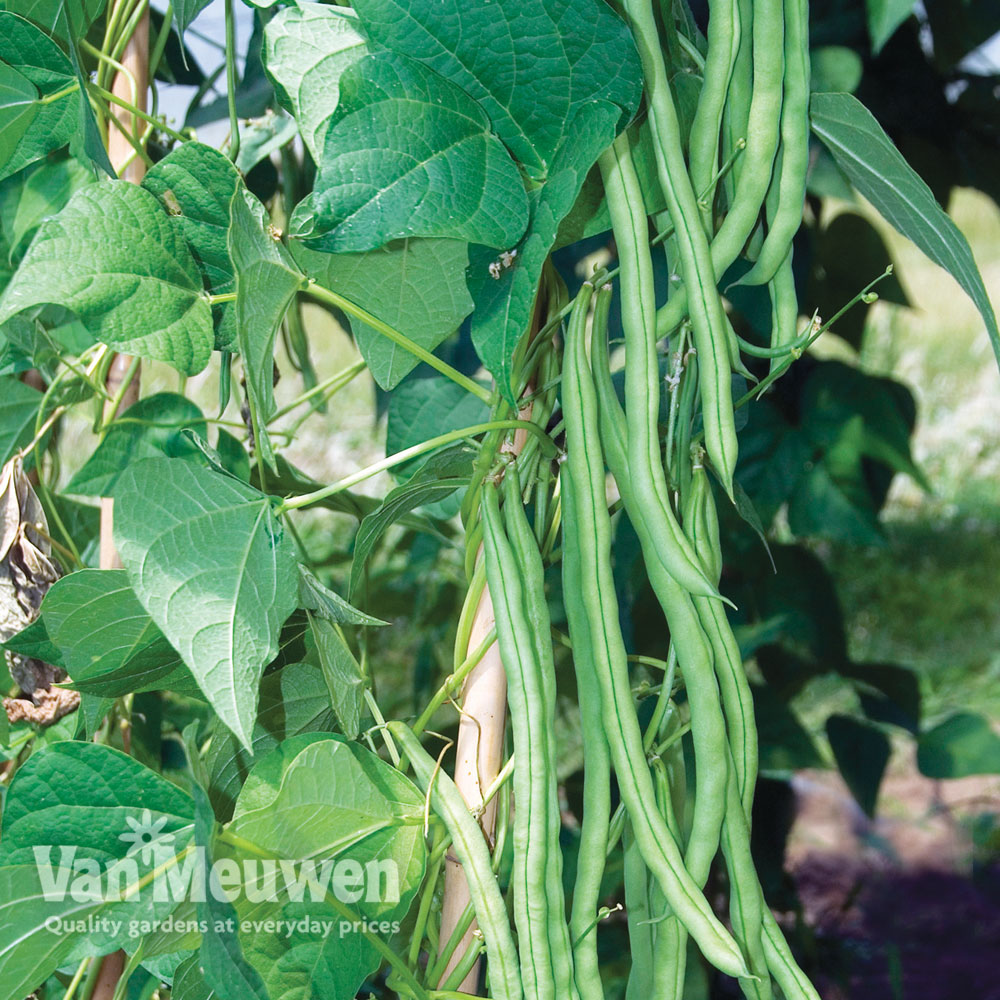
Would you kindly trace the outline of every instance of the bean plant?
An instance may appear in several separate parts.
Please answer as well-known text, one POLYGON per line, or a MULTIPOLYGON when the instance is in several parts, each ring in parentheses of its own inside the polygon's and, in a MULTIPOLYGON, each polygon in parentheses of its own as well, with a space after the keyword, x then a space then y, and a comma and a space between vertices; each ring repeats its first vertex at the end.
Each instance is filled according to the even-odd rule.
MULTIPOLYGON (((241 66, 229 0, 218 106, 230 129, 219 149, 197 138, 216 80, 201 75, 183 40, 207 0, 178 0, 161 16, 142 0, 8 1, 0 15, 0 211, 3 241, 0 632, 8 666, 0 859, 0 997, 351 998, 678 998, 704 975, 731 979, 749 1000, 818 997, 765 896, 751 845, 754 795, 766 747, 755 720, 766 691, 747 659, 772 682, 780 622, 767 633, 765 583, 743 586, 730 572, 734 524, 763 530, 785 504, 793 531, 816 532, 834 509, 863 511, 867 474, 920 473, 910 458, 911 400, 900 387, 807 354, 819 337, 897 285, 884 261, 823 317, 804 293, 801 234, 816 223, 808 192, 817 163, 951 273, 976 304, 999 357, 1000 333, 968 244, 866 108, 849 92, 812 92, 807 0, 710 0, 706 30, 683 0, 358 0, 351 6, 256 1, 250 50, 241 66), (386 457, 323 482, 289 456, 302 427, 321 436, 352 421, 337 396, 367 372, 387 413, 386 457), (765 488, 779 449, 760 446, 773 401, 800 372, 812 395, 814 465, 793 496, 765 488), (320 309, 351 333, 359 360, 322 378, 320 309), (201 84, 188 125, 171 124, 157 110, 159 87, 201 84), (175 369, 179 390, 150 392, 142 380, 175 369), (210 406, 194 377, 208 370, 220 388, 210 406), (277 375, 296 390, 278 405, 277 375)), ((887 754, 887 708, 901 675, 874 667, 853 677, 883 708, 829 727, 838 760, 887 754)), ((793 573, 793 549, 756 547, 755 562, 793 573)), ((878 503, 851 523, 859 541, 874 529, 878 503)))

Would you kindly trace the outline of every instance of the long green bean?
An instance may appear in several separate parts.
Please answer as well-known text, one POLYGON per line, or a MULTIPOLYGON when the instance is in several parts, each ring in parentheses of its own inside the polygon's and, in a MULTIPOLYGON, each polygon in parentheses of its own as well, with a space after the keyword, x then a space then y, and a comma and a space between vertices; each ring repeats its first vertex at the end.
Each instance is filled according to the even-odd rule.
POLYGON ((745 975, 744 960, 737 945, 712 912, 695 879, 690 874, 676 842, 655 805, 655 792, 643 751, 642 736, 631 695, 626 654, 618 617, 618 609, 610 563, 611 529, 605 493, 604 471, 599 444, 597 398, 585 359, 585 311, 576 307, 571 317, 563 384, 563 402, 567 441, 564 468, 564 551, 575 547, 581 575, 577 585, 564 592, 565 603, 580 602, 582 611, 576 620, 588 623, 584 634, 571 635, 574 648, 590 646, 601 696, 601 716, 605 732, 614 735, 608 742, 623 801, 627 808, 638 847, 675 913, 713 964, 730 975, 745 975))
POLYGON ((506 1000, 521 1000, 523 993, 515 946, 509 928, 505 904, 492 870, 490 854, 481 830, 473 818, 452 779, 438 767, 437 763, 423 748, 418 740, 404 723, 394 720, 387 723, 387 727, 411 763, 419 786, 431 795, 431 807, 444 822, 452 839, 454 851, 463 867, 469 886, 470 896, 476 911, 476 919, 484 937, 494 996, 506 1000))
POLYGON ((500 510, 497 485, 487 481, 481 495, 487 578, 494 606, 498 642, 507 679, 515 754, 518 760, 513 779, 515 801, 513 890, 515 919, 525 991, 538 999, 575 996, 570 943, 561 884, 560 821, 556 783, 554 685, 549 622, 544 600, 541 558, 534 535, 525 517, 515 471, 510 467, 505 506, 506 532, 500 510))

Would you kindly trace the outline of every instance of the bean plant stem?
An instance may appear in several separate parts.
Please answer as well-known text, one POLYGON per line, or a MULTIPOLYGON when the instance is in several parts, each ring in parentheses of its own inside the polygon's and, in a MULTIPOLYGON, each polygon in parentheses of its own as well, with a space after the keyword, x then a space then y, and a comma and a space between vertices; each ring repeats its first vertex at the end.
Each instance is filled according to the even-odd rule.
POLYGON ((429 452, 464 439, 495 430, 525 430, 540 437, 543 447, 551 454, 555 454, 555 447, 546 433, 535 424, 528 421, 510 419, 485 422, 437 436, 422 443, 403 450, 334 483, 313 492, 288 499, 278 509, 278 514, 312 505, 350 488, 371 477, 429 452))
POLYGON ((421 361, 427 364, 489 405, 492 401, 492 393, 486 388, 455 369, 366 310, 335 292, 325 288, 311 279, 303 291, 316 299, 362 321, 421 361))

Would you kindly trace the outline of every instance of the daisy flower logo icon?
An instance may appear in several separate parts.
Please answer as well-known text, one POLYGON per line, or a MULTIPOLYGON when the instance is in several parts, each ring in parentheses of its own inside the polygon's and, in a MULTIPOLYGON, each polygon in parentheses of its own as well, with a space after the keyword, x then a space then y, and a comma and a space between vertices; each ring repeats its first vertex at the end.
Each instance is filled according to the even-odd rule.
POLYGON ((150 864, 155 853, 171 847, 174 837, 172 833, 162 834, 161 832, 167 821, 167 816, 161 816, 154 821, 151 811, 146 807, 138 820, 130 816, 125 819, 131 830, 119 835, 119 839, 132 845, 127 852, 127 856, 139 855, 143 864, 150 864))

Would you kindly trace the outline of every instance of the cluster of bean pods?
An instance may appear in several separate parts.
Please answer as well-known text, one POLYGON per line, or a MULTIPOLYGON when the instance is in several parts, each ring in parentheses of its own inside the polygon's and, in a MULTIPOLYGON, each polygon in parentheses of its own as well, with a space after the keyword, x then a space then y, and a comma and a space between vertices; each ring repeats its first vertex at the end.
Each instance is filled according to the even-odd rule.
POLYGON ((564 455, 556 466, 532 440, 517 457, 499 447, 483 449, 482 485, 468 496, 465 510, 482 512, 470 537, 470 560, 483 551, 470 597, 489 586, 509 695, 514 767, 492 854, 457 790, 404 725, 391 723, 465 871, 487 961, 489 990, 494 997, 606 999, 598 954, 606 857, 622 840, 631 960, 626 997, 672 1000, 683 995, 689 941, 752 1000, 817 998, 766 903, 751 856, 750 830, 758 757, 752 693, 719 588, 722 564, 714 476, 721 496, 733 497, 737 450, 733 373, 747 374, 740 351, 771 359, 771 372, 749 395, 774 381, 824 328, 811 324, 799 335, 791 240, 801 224, 809 150, 807 0, 712 0, 700 97, 686 143, 651 0, 623 0, 642 61, 658 191, 644 190, 633 160, 633 132, 623 133, 599 160, 618 258, 618 294, 624 338, 624 406, 614 386, 607 331, 613 292, 608 271, 585 283, 572 305, 554 272, 547 272, 542 291, 551 320, 541 331, 564 329, 561 364, 550 340, 537 337, 518 360, 535 422, 564 433, 564 455), (552 636, 544 580, 545 561, 559 564, 584 742, 584 788, 578 859, 568 911, 563 891, 552 636), (670 654, 651 721, 640 726, 613 576, 611 506, 629 520, 638 538, 650 586, 669 627, 670 654), (740 256, 750 262, 740 283, 768 286, 773 318, 770 348, 753 347, 737 336, 727 315, 722 278, 740 256), (513 860, 509 888, 512 922, 495 878, 497 852, 505 847, 511 792, 513 860), (728 914, 716 913, 704 894, 712 864, 724 864, 729 890, 728 914), (662 242, 674 279, 665 303, 657 303, 652 258, 662 242), (661 430, 661 343, 667 337, 672 355, 666 436, 661 430), (669 230, 650 240, 650 205, 666 203, 669 230), (693 768, 685 768, 683 733, 689 729, 693 768), (682 686, 685 720, 674 697, 682 686), (614 786, 622 804, 612 810, 614 786))

